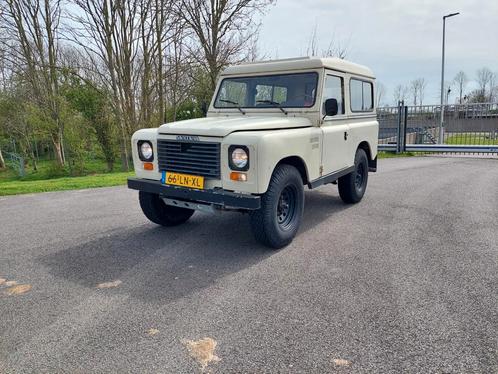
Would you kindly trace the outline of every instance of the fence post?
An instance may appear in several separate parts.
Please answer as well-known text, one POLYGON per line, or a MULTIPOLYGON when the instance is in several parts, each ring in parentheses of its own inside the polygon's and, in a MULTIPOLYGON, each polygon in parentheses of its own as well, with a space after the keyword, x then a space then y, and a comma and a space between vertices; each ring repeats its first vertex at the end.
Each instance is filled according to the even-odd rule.
POLYGON ((407 129, 408 111, 408 106, 404 106, 404 117, 403 136, 403 144, 402 151, 405 152, 406 152, 406 147, 407 133, 407 129))
POLYGON ((398 101, 398 120, 397 133, 396 152, 397 154, 401 153, 402 149, 402 118, 404 105, 404 101, 398 101))

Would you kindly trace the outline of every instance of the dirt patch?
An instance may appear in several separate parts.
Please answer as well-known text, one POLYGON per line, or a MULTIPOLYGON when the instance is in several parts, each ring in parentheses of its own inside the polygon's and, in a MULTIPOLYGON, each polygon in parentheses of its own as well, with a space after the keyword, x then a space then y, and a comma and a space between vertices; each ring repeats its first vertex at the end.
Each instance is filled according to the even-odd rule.
POLYGON ((117 281, 107 282, 101 283, 96 286, 96 288, 101 289, 113 288, 117 287, 122 284, 122 281, 120 280, 115 280, 117 281))
POLYGON ((10 287, 17 285, 17 282, 15 281, 6 281, 5 284, 5 286, 10 287))
POLYGON ((220 361, 220 358, 214 354, 215 348, 216 350, 217 343, 214 339, 207 337, 196 341, 188 340, 181 341, 186 347, 191 357, 197 361, 200 364, 202 372, 211 362, 215 362, 220 361))
POLYGON ((6 281, 6 279, 2 278, 0 278, 0 285, 4 284, 6 281))
POLYGON ((23 294, 31 290, 32 288, 32 286, 28 284, 24 284, 22 285, 16 285, 9 288, 6 291, 8 295, 18 295, 23 294))
POLYGON ((160 332, 159 330, 154 328, 151 328, 146 331, 146 332, 149 336, 153 336, 159 333, 160 332))
POLYGON ((333 361, 336 366, 347 367, 349 367, 351 363, 347 360, 343 359, 338 358, 340 359, 334 359, 333 361))

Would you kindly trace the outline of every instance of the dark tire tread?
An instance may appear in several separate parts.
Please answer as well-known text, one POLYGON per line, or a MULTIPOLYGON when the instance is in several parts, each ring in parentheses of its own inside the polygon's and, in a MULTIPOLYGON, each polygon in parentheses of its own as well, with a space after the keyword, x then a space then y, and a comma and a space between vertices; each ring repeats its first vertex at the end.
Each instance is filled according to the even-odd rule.
POLYGON ((145 192, 139 190, 139 202, 144 214, 151 222, 164 226, 175 226, 184 223, 194 214, 194 210, 167 205, 166 205, 158 195, 145 192))
POLYGON ((278 166, 273 173, 267 192, 262 196, 260 209, 250 212, 250 223, 253 234, 256 240, 266 246, 277 249, 281 248, 289 244, 293 239, 296 234, 301 222, 304 204, 304 191, 302 179, 298 170, 294 166, 284 164, 278 166), (274 206, 278 201, 281 191, 288 183, 292 183, 298 188, 298 199, 300 199, 296 208, 295 217, 291 229, 285 232, 279 231, 276 227, 274 206))
POLYGON ((363 149, 359 148, 356 152, 355 159, 355 170, 352 172, 338 179, 338 184, 339 194, 344 203, 348 204, 352 204, 357 203, 363 198, 367 185, 368 181, 368 157, 366 153, 363 149), (356 170, 359 164, 359 163, 363 163, 366 171, 365 174, 363 187, 361 191, 358 190, 355 183, 356 170))

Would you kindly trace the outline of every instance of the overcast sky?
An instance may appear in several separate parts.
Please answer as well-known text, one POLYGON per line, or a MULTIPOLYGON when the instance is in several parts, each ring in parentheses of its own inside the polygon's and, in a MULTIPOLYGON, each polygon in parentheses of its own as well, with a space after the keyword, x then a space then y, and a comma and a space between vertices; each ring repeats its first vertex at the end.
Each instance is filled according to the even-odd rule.
MULTIPOLYGON (((260 50, 272 58, 284 58, 306 55, 306 50, 314 25, 318 25, 319 44, 324 50, 333 39, 349 46, 347 59, 367 66, 373 69, 377 77, 387 88, 385 102, 392 104, 394 87, 399 84, 408 84, 412 80, 423 76, 428 82, 423 104, 430 104, 439 102, 439 93, 441 62, 442 16, 449 13, 462 12, 459 16, 446 20, 446 80, 451 81, 458 71, 463 70, 473 80, 477 69, 486 66, 498 74, 498 0, 358 0, 277 0, 276 5, 269 8, 264 16, 260 37, 260 50)), ((454 102, 455 96, 451 95, 450 102, 454 102)), ((473 88, 472 82, 467 89, 473 88)))

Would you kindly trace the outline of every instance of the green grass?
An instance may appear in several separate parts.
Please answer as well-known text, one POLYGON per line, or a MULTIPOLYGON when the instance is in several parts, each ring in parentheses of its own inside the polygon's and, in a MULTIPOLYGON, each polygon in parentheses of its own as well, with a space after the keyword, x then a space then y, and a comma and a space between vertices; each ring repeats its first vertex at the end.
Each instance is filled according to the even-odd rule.
POLYGON ((473 133, 468 134, 456 134, 448 137, 445 142, 446 144, 461 145, 498 145, 498 139, 494 139, 486 138, 485 134, 473 133))
POLYGON ((414 152, 407 152, 396 154, 395 152, 391 152, 379 151, 378 154, 378 159, 392 158, 405 157, 413 157, 418 155, 414 152))
MULTIPOLYGON (((94 160, 86 160, 84 163, 84 167, 81 171, 74 167, 70 167, 67 165, 63 168, 57 167, 54 161, 48 160, 42 160, 37 163, 37 170, 33 170, 31 163, 25 167, 25 177, 19 177, 17 171, 11 162, 7 161, 7 169, 0 171, 0 182, 13 181, 28 181, 52 179, 57 178, 83 176, 97 174, 104 174, 108 173, 106 163, 102 160, 96 159, 94 160)), ((121 170, 121 163, 116 163, 114 168, 117 172, 121 170)))
MULTIPOLYGON (((0 170, 0 196, 53 191, 80 189, 113 186, 126 184, 126 179, 134 174, 131 172, 106 172, 107 168, 105 162, 97 159, 98 160, 87 160, 83 169, 76 171, 75 168, 66 167, 61 169, 56 167, 54 161, 39 161, 36 172, 30 165, 26 167, 26 175, 23 177, 19 177, 12 164, 7 163, 8 167, 4 170, 0 170), (81 174, 76 176, 73 174, 81 174)), ((115 169, 120 170, 120 164, 115 164, 115 169)))
POLYGON ((120 172, 116 173, 98 174, 79 177, 66 177, 42 180, 18 180, 14 181, 0 182, 0 196, 21 194, 43 192, 68 190, 94 188, 99 187, 106 187, 126 184, 127 178, 133 175, 133 172, 120 172))

